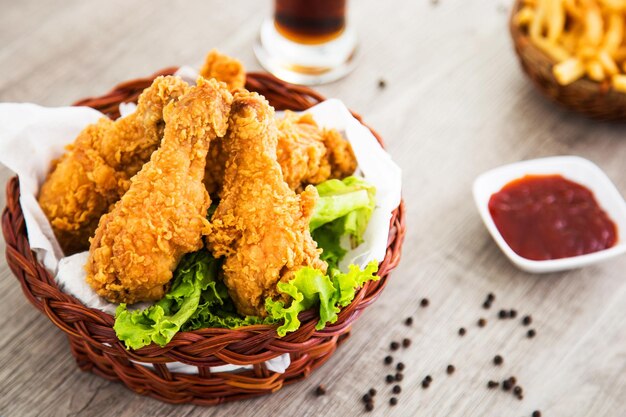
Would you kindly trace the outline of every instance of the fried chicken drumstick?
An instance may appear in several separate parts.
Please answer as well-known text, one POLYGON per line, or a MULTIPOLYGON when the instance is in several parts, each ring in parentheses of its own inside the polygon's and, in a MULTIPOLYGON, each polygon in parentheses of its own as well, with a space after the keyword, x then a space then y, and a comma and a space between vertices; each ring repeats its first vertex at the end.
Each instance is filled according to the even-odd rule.
MULTIPOLYGON (((350 143, 339 134, 336 130, 320 128, 310 114, 298 114, 287 110, 284 117, 278 120, 277 158, 284 178, 291 189, 300 192, 309 184, 315 185, 329 179, 341 179, 354 173, 357 163, 350 143)), ((210 193, 221 193, 224 177, 224 169, 227 156, 223 148, 223 140, 217 140, 209 154, 205 176, 205 186, 210 193)))
POLYGON ((200 78, 197 85, 177 101, 166 106, 163 111, 165 126, 163 139, 160 146, 152 155, 149 162, 131 179, 130 187, 110 212, 102 217, 91 244, 89 258, 86 266, 88 282, 98 294, 113 302, 135 302, 161 299, 165 293, 174 270, 183 254, 202 248, 201 234, 208 223, 205 217, 211 201, 202 182, 208 149, 212 140, 226 133, 232 97, 225 84, 200 78))
POLYGON ((188 87, 187 83, 176 77, 157 77, 150 87, 140 95, 136 111, 129 116, 113 121, 107 118, 103 118, 83 130, 54 167, 43 184, 38 197, 40 205, 50 222, 63 251, 68 255, 85 250, 89 247, 89 238, 93 235, 99 220, 124 193, 128 189, 130 178, 138 172, 158 146, 163 134, 163 109, 168 103, 184 94, 188 87))
POLYGON ((319 258, 321 251, 309 233, 309 222, 317 197, 317 190, 310 185, 298 196, 283 179, 281 168, 276 159, 277 131, 273 109, 264 98, 255 93, 241 90, 234 95, 228 134, 222 142, 227 157, 222 198, 212 218, 206 244, 215 257, 224 256, 224 281, 240 314, 265 316, 264 299, 268 296, 278 296, 276 285, 279 280, 290 280, 298 269, 308 266, 325 271, 328 265, 319 258))

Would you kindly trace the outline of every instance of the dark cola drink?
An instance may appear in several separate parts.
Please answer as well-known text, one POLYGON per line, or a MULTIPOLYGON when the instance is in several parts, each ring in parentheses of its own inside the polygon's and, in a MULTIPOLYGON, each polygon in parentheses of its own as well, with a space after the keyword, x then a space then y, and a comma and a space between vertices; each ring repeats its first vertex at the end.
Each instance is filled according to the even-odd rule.
POLYGON ((346 24, 346 6, 347 0, 276 0, 275 7, 274 23, 278 32, 288 39, 298 43, 309 44, 318 44, 327 42, 341 36, 346 24))

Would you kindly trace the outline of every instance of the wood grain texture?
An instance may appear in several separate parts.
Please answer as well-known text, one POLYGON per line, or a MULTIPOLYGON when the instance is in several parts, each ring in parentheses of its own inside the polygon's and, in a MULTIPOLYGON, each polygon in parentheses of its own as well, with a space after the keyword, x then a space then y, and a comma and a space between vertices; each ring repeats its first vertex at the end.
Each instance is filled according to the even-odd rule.
MULTIPOLYGON (((27 303, 4 260, 0 266, 0 416, 277 416, 362 415, 361 395, 372 386, 378 388, 375 416, 529 416, 534 409, 541 409, 544 416, 620 416, 626 414, 626 257, 579 270, 542 276, 520 272, 506 260, 487 233, 472 203, 471 183, 478 174, 496 166, 528 158, 566 154, 579 155, 598 163, 626 196, 626 131, 619 125, 592 122, 566 112, 545 101, 532 88, 519 69, 506 28, 509 0, 441 0, 435 7, 429 0, 352 1, 351 12, 361 40, 358 68, 346 79, 318 88, 325 95, 340 98, 382 134, 394 159, 402 168, 409 226, 402 261, 382 296, 353 327, 353 335, 327 364, 305 381, 264 398, 209 408, 168 405, 130 393, 120 385, 77 370, 63 334, 27 303), (382 381, 389 371, 382 363, 390 341, 410 337, 413 345, 393 355, 407 364, 397 407, 387 406, 391 388, 382 381), (537 337, 529 340, 518 320, 497 320, 498 308, 513 308, 533 315, 537 337), (500 390, 487 390, 486 381, 515 375, 526 391, 523 402, 500 390), (480 308, 485 295, 492 290, 497 298, 491 311, 480 308), (328 386, 329 394, 316 399, 311 393, 320 382, 328 386), (490 359, 497 353, 504 357, 504 365, 495 368, 490 359), (427 373, 434 379, 426 391, 419 384, 427 373), (410 329, 401 322, 411 314, 416 321, 410 329), (458 369, 451 377, 444 373, 448 362, 458 369), (430 307, 419 308, 420 298, 429 297, 430 307), (480 316, 488 319, 485 329, 475 325, 480 316), (456 329, 465 325, 468 334, 460 339, 456 329), (377 88, 380 77, 387 81, 386 89, 377 88)), ((79 98, 103 93, 116 83, 174 64, 198 64, 212 46, 241 58, 250 70, 259 69, 251 48, 262 17, 270 11, 271 1, 213 0, 140 2, 136 0, 43 2, 0 0, 0 101, 22 101, 54 106, 65 105, 79 98)), ((3 184, 12 174, 3 167, 0 174, 3 184)))

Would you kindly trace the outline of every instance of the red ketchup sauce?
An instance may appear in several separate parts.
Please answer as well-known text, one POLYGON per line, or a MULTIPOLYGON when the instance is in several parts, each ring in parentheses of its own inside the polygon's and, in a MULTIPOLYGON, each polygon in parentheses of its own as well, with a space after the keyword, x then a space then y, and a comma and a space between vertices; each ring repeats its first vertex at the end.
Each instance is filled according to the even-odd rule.
POLYGON ((566 179, 560 175, 528 175, 506 184, 499 192, 492 195, 488 205, 490 214, 503 238, 518 255, 531 260, 544 260, 564 258, 600 251, 615 245, 617 238, 617 229, 615 224, 598 204, 592 192, 584 186, 566 179))

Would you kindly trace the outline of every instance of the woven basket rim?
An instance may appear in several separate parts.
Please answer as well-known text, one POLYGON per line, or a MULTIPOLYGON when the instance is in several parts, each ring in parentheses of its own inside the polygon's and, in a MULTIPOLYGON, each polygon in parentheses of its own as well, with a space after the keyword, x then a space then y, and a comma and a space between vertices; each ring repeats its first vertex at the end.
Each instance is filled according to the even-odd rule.
MULTIPOLYGON (((512 38, 516 46, 521 50, 529 49, 534 56, 541 57, 541 62, 550 68, 550 75, 554 82, 558 84, 557 80, 553 75, 551 69, 557 62, 534 44, 527 33, 515 23, 515 16, 519 10, 523 7, 523 0, 516 0, 509 17, 509 27, 512 38)), ((568 85, 571 88, 578 88, 582 91, 595 91, 598 93, 605 94, 609 93, 621 95, 626 95, 625 93, 618 91, 613 88, 608 80, 601 82, 591 81, 586 74, 584 76, 568 85)))
MULTIPOLYGON (((284 353, 295 352, 313 336, 333 337, 335 341, 350 328, 352 322, 380 295, 386 284, 389 273, 398 265, 405 233, 405 213, 403 200, 392 213, 386 256, 379 264, 380 280, 369 282, 359 289, 352 303, 341 310, 336 324, 329 324, 321 332, 314 329, 317 313, 310 311, 301 313, 300 318, 302 322, 300 329, 281 338, 276 335, 276 326, 262 325, 246 326, 235 329, 210 328, 178 333, 167 346, 161 347, 153 343, 138 350, 126 350, 112 330, 114 319, 110 314, 86 306, 74 297, 60 290, 51 274, 37 261, 28 241, 19 199, 19 181, 16 175, 7 184, 7 202, 2 219, 3 232, 7 246, 7 262, 22 285, 22 289, 29 301, 70 337, 77 337, 109 354, 125 357, 137 361, 159 365, 169 362, 181 362, 192 365, 213 366, 225 364, 258 364, 284 353), (224 351, 217 348, 228 345, 229 351, 224 351), (238 354, 238 350, 251 353, 238 354)), ((173 74, 179 67, 169 67, 145 78, 140 78, 119 84, 106 95, 79 100, 73 105, 90 105, 95 108, 106 109, 110 107, 111 111, 102 111, 108 115, 115 115, 117 106, 129 91, 150 83, 156 76, 173 74)), ((325 99, 322 95, 307 87, 289 85, 266 73, 250 72, 246 87, 252 90, 261 85, 280 96, 281 90, 291 94, 300 94, 298 104, 305 108, 325 99)), ((384 148, 384 144, 379 134, 364 123, 359 115, 353 112, 354 116, 365 126, 369 128, 384 148)))

